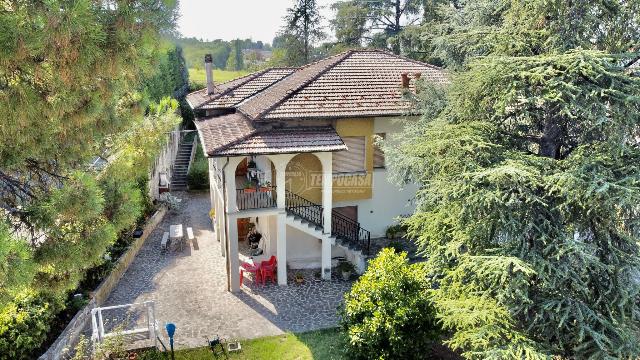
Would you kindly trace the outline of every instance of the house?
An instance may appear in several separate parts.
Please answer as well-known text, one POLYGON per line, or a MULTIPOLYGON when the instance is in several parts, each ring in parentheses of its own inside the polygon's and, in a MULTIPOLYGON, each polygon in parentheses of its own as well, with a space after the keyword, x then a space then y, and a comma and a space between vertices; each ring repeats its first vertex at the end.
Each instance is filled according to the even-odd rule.
POLYGON ((384 236, 385 230, 398 216, 412 212, 411 202, 417 188, 399 189, 388 181, 382 152, 375 145, 376 135, 383 137, 402 130, 398 119, 409 111, 409 104, 403 96, 403 91, 415 91, 415 79, 420 78, 439 83, 446 82, 445 72, 437 67, 377 50, 351 50, 299 68, 271 68, 218 85, 213 82, 210 57, 205 57, 207 88, 189 94, 186 99, 196 114, 196 126, 203 149, 209 160, 212 211, 216 233, 228 262, 229 291, 239 290, 240 248, 247 247, 246 232, 250 227, 262 235, 260 246, 263 259, 275 254, 278 261, 277 279, 280 284, 286 284, 287 269, 320 268, 322 278, 329 278, 336 258, 343 257, 354 263, 359 271, 363 271, 371 239, 384 236))

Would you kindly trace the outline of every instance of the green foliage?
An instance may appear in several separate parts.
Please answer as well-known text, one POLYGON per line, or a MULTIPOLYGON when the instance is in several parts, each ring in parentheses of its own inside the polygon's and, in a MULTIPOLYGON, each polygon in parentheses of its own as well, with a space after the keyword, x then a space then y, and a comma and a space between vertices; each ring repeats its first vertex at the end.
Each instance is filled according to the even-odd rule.
POLYGON ((348 346, 349 354, 356 359, 421 359, 428 352, 433 341, 438 339, 440 331, 436 321, 434 308, 427 294, 431 286, 426 273, 421 265, 409 265, 406 258, 406 253, 399 254, 389 249, 384 249, 378 256, 370 262, 367 271, 359 279, 345 296, 345 304, 342 313, 342 326, 349 338, 348 346))
POLYGON ((52 298, 44 296, 31 291, 25 291, 19 295, 10 303, 0 309, 0 360, 25 360, 35 358, 38 354, 33 353, 34 349, 37 349, 47 336, 51 322, 61 307, 61 302, 52 298))
POLYGON ((311 53, 314 45, 317 41, 322 40, 325 36, 321 26, 321 22, 322 18, 319 11, 319 7, 316 0, 295 0, 293 6, 287 9, 287 14, 285 17, 285 25, 280 35, 284 38, 283 45, 287 52, 289 57, 293 57, 296 52, 301 52, 300 59, 296 58, 296 62, 291 62, 288 66, 297 66, 306 64, 311 62, 311 53))
POLYGON ((170 96, 179 99, 184 98, 188 90, 188 74, 185 61, 182 55, 182 49, 178 46, 170 45, 166 51, 159 56, 154 74, 150 77, 144 80, 144 91, 150 101, 158 103, 165 97, 170 96))
POLYGON ((0 222, 0 308, 18 292, 31 282, 35 270, 35 266, 29 246, 25 240, 13 237, 7 224, 0 222))
MULTIPOLYGON (((219 39, 211 41, 205 41, 194 38, 180 38, 174 41, 183 49, 183 55, 185 59, 187 67, 191 69, 204 69, 204 58, 205 54, 211 54, 212 56, 214 67, 218 69, 225 69, 230 55, 233 48, 233 42, 219 39)), ((250 39, 239 40, 242 49, 271 50, 271 46, 260 41, 255 42, 250 39)))
POLYGON ((562 54, 531 57, 489 57, 470 62, 469 71, 456 76, 446 95, 433 87, 422 92, 424 117, 402 135, 406 140, 399 148, 386 147, 390 167, 398 179, 419 181, 418 210, 406 223, 428 257, 427 269, 440 280, 433 297, 442 326, 454 332, 449 344, 471 358, 502 357, 541 357, 557 355, 569 358, 634 358, 640 353, 636 339, 640 335, 637 273, 640 269, 637 216, 640 193, 640 153, 634 139, 640 119, 640 80, 628 76, 617 64, 619 59, 594 51, 575 51, 562 54))
POLYGON ((233 49, 229 57, 226 65, 226 69, 230 71, 239 71, 245 69, 242 49, 242 40, 237 39, 232 42, 233 46, 233 49))
POLYGON ((203 152, 201 145, 198 143, 195 156, 187 175, 187 180, 189 189, 196 190, 204 190, 209 189, 209 174, 208 161, 203 152))
POLYGON ((349 46, 359 46, 363 44, 367 46, 392 50, 396 55, 401 53, 401 37, 407 23, 413 23, 419 20, 423 7, 427 4, 422 0, 393 0, 371 1, 345 0, 333 3, 332 8, 336 13, 336 17, 331 22, 338 43, 349 46))
POLYGON ((614 53, 633 51, 637 47, 640 30, 637 26, 637 15, 640 11, 640 1, 614 0, 579 1, 547 0, 475 0, 471 1, 456 1, 456 6, 439 6, 431 18, 421 26, 422 32, 423 48, 429 51, 432 58, 438 58, 451 68, 460 69, 471 57, 488 55, 530 56, 567 51, 571 49, 591 49, 614 53))

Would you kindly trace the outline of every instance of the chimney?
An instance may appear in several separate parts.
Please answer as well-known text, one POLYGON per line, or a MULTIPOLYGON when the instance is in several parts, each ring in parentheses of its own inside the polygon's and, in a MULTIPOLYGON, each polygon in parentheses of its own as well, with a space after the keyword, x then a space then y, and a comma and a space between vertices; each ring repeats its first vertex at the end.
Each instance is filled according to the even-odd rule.
POLYGON ((212 55, 210 54, 206 54, 204 59, 205 65, 205 69, 207 85, 207 94, 210 95, 214 93, 214 85, 212 69, 212 55))
POLYGON ((407 88, 409 88, 409 78, 408 73, 403 73, 401 74, 402 80, 402 87, 406 89, 407 88))

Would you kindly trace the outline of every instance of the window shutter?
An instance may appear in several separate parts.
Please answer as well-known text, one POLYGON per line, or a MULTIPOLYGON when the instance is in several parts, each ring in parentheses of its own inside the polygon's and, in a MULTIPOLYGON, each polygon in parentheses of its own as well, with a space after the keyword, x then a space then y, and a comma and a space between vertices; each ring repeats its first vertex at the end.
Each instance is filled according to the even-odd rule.
POLYGON ((361 172, 365 171, 365 149, 366 137, 362 136, 355 137, 344 137, 342 138, 345 144, 349 149, 345 151, 334 152, 332 160, 334 173, 344 173, 361 172))
MULTIPOLYGON (((384 153, 380 147, 374 143, 374 168, 385 168, 385 158, 384 153)), ((386 135, 385 133, 378 133, 376 135, 384 140, 386 135)))

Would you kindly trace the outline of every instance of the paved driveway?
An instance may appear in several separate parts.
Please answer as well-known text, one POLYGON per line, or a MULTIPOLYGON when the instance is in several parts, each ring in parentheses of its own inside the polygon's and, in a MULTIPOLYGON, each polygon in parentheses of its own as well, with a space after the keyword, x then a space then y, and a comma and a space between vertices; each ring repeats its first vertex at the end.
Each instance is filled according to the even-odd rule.
POLYGON ((250 281, 245 282, 246 286, 237 294, 226 292, 225 262, 220 250, 220 243, 215 240, 208 214, 210 208, 208 193, 185 193, 176 195, 186 203, 184 209, 175 214, 169 213, 146 241, 130 267, 109 297, 105 306, 140 302, 151 300, 155 302, 156 316, 161 327, 168 321, 177 324, 176 343, 177 348, 202 346, 206 345, 205 337, 219 336, 228 339, 242 339, 281 334, 286 331, 299 332, 335 326, 338 320, 336 310, 345 291, 349 289, 350 283, 338 280, 316 282, 312 280, 303 285, 255 287, 250 281), (163 232, 168 231, 170 225, 179 223, 192 228, 197 239, 196 243, 180 252, 171 251, 167 254, 160 254, 160 244, 163 232))

